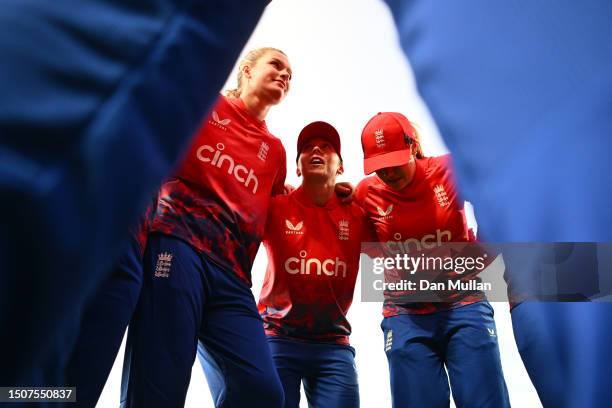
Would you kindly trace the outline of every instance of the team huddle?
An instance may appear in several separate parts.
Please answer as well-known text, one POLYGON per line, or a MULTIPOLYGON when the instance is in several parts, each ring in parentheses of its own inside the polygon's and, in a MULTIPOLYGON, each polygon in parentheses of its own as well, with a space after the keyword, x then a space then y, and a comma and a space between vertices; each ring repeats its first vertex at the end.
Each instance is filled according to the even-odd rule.
MULTIPOLYGON (((195 356, 201 360, 216 407, 298 407, 302 383, 310 407, 359 407, 359 389, 347 314, 352 302, 363 242, 383 242, 436 235, 444 242, 473 242, 476 238, 467 226, 463 203, 455 189, 449 156, 425 157, 414 125, 400 113, 378 113, 366 123, 361 136, 365 174, 372 174, 352 189, 335 181, 344 172, 340 136, 331 124, 318 121, 303 127, 297 142, 297 172, 303 183, 294 190, 285 186, 286 154, 281 141, 269 133, 264 120, 270 108, 283 100, 289 90, 292 72, 288 58, 278 49, 264 48, 251 51, 239 66, 238 87, 219 99, 195 135, 183 160, 170 178, 164 181, 111 277, 92 299, 83 319, 80 338, 69 364, 67 383, 77 385, 80 405, 93 407, 98 399, 128 323, 129 329, 122 385, 122 407, 183 407, 195 356), (251 293, 251 269, 259 246, 263 242, 269 260, 259 301, 251 293)), ((383 304, 382 340, 388 360, 394 407, 445 407, 450 403, 450 382, 457 407, 504 407, 510 405, 501 365, 492 308, 481 291, 455 291, 442 302, 411 302, 388 293, 383 304)))
POLYGON ((368 397, 381 377, 370 365, 358 384, 353 345, 371 358, 347 319, 357 279, 361 284, 361 301, 383 301, 382 333, 372 329, 375 322, 360 315, 359 323, 376 336, 388 362, 391 398, 395 407, 449 407, 451 397, 458 407, 504 407, 508 402, 491 302, 497 293, 477 283, 499 282, 471 269, 468 254, 490 273, 503 263, 515 344, 529 379, 514 376, 508 384, 514 405, 533 405, 537 401, 518 390, 532 383, 542 407, 612 407, 612 216, 611 105, 612 85, 612 2, 597 0, 549 2, 447 2, 390 0, 361 2, 306 2, 258 0, 144 1, 72 0, 57 2, 7 0, 1 8, 0 188, 4 218, 0 226, 0 405, 59 406, 75 401, 78 406, 95 407, 128 328, 121 398, 124 407, 183 407, 196 355, 202 364, 216 407, 297 407, 302 385, 310 407, 356 406, 368 397), (285 53, 273 48, 254 49, 239 64, 237 88, 219 97, 219 90, 260 20, 265 29, 250 38, 274 38, 305 52, 320 87, 301 116, 329 105, 330 123, 360 130, 339 133, 327 122, 303 123, 296 115, 282 132, 300 137, 296 150, 269 133, 266 121, 269 110, 284 100, 292 85, 291 65, 285 53), (413 74, 414 85, 452 156, 430 157, 422 149, 413 111, 399 81, 412 78, 394 57, 400 49, 413 74), (261 242, 269 254, 264 286, 258 300, 251 289, 251 277, 265 277, 253 261, 261 242), (400 111, 346 118, 379 98, 381 104, 407 104, 400 111), (353 186, 336 182, 336 176, 363 163, 365 174, 353 186), (296 160, 300 186, 286 186, 286 149, 296 160), (478 237, 466 224, 462 197, 472 202, 478 223, 478 237), (431 273, 439 273, 416 293, 412 284, 431 273), (349 154, 360 133, 362 154, 349 154), (399 264, 415 254, 414 264, 399 264), (303 131, 287 132, 295 123, 303 131))

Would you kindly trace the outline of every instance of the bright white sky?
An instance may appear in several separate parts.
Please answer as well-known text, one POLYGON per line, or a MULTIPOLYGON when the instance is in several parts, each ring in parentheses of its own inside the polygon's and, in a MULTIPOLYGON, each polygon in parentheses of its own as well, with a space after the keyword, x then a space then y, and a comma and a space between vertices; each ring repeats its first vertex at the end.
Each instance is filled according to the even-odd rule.
MULTIPOLYGON (((282 140, 288 155, 288 183, 298 186, 300 182, 295 173, 295 145, 300 130, 311 121, 324 120, 334 125, 341 135, 345 174, 342 179, 355 184, 364 177, 360 139, 361 130, 369 118, 380 111, 397 111, 403 113, 419 127, 425 155, 439 155, 447 152, 430 115, 417 93, 409 66, 401 51, 391 16, 382 0, 273 0, 244 51, 264 46, 278 47, 288 55, 293 69, 291 91, 284 102, 271 110, 267 120, 270 131, 282 140)), ((353 327, 351 342, 357 353, 356 362, 359 375, 361 407, 391 407, 387 363, 383 348, 383 337, 379 327, 382 317, 380 304, 360 302, 359 280, 353 305, 348 317, 353 327)), ((503 366, 512 405, 523 407, 539 407, 539 401, 524 369, 514 343, 507 303, 495 303, 496 321, 503 366)), ((214 407, 200 365, 195 361, 186 407, 203 408, 214 407)), ((118 405, 123 347, 98 405, 102 407, 118 405)), ((260 251, 253 269, 254 293, 258 297, 265 269, 265 251, 260 251)), ((231 73, 226 89, 235 87, 235 73, 231 73)), ((305 396, 300 406, 306 407, 305 396)))

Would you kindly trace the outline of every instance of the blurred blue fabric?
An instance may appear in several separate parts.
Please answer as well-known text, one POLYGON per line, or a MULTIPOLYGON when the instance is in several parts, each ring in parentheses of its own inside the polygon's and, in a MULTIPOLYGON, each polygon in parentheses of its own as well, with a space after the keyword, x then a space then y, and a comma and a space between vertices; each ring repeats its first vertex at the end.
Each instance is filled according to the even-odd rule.
POLYGON ((0 85, 0 212, 4 215, 0 227, 0 362, 0 385, 61 385, 65 361, 75 339, 83 301, 102 280, 128 237, 128 227, 135 222, 159 182, 170 170, 216 97, 268 1, 264 0, 60 0, 56 1, 4 0, 0 9, 0 56, 0 85))
MULTIPOLYGON (((612 74, 612 3, 602 0, 517 1, 493 2, 482 0, 443 3, 429 0, 387 0, 396 23, 402 47, 414 71, 419 92, 427 104, 454 158, 459 186, 465 199, 473 203, 481 237, 493 242, 612 242, 612 184, 608 179, 612 169, 609 155, 612 150, 612 74)), ((566 371, 554 388, 568 407, 612 406, 612 352, 609 345, 612 341, 612 304, 606 303, 542 309, 540 324, 557 329, 550 337, 569 344, 562 366, 566 371)), ((524 360, 541 355, 537 351, 522 355, 524 360)), ((529 331, 532 326, 518 324, 514 326, 529 331)), ((512 270, 513 260, 505 259, 512 270)))

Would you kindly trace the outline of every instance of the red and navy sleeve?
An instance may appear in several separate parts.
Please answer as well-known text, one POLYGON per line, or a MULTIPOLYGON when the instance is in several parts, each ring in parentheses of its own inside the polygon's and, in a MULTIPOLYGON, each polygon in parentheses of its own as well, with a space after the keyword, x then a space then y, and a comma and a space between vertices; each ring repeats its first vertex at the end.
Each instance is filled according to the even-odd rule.
POLYGON ((285 191, 285 181, 287 172, 286 155, 285 149, 279 141, 281 154, 279 158, 279 169, 273 184, 272 192, 272 196, 283 195, 285 191))

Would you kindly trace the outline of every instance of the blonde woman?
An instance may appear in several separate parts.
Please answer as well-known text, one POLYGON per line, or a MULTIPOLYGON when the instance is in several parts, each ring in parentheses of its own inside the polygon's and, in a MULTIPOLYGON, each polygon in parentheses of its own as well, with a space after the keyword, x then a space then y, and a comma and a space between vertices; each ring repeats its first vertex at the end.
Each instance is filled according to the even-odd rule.
POLYGON ((282 407, 283 391, 272 359, 251 289, 251 268, 263 234, 268 203, 272 196, 283 192, 286 169, 286 155, 280 140, 269 133, 265 120, 270 108, 283 100, 289 90, 292 72, 288 57, 281 51, 270 47, 250 51, 240 65, 237 88, 220 97, 197 133, 183 161, 173 176, 162 185, 145 252, 143 288, 129 336, 130 355, 124 373, 124 406, 151 407, 183 407, 198 343, 201 349, 203 366, 217 407, 282 407))

